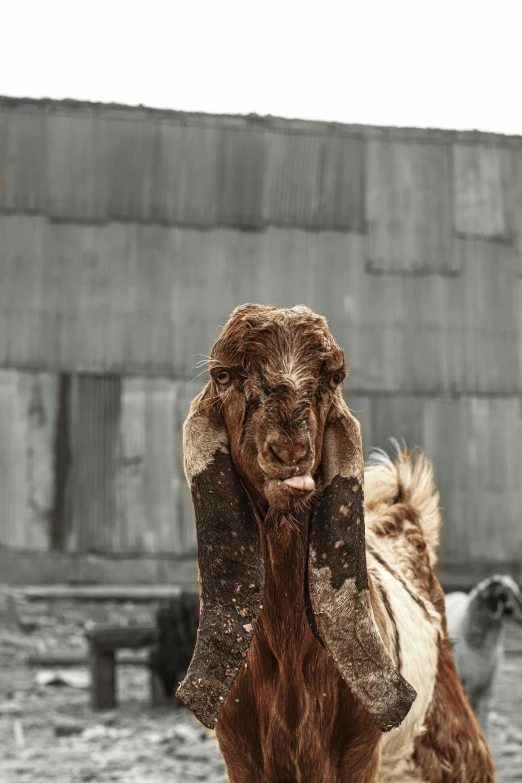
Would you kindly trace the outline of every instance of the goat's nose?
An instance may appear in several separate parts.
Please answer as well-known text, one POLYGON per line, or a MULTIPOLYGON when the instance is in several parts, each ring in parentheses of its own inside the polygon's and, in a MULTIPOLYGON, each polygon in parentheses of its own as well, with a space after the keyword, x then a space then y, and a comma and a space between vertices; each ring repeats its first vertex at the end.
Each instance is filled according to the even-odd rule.
POLYGON ((289 440, 283 440, 271 444, 271 448, 276 457, 282 462, 287 465, 293 465, 299 462, 307 455, 309 448, 308 442, 293 442, 289 440))

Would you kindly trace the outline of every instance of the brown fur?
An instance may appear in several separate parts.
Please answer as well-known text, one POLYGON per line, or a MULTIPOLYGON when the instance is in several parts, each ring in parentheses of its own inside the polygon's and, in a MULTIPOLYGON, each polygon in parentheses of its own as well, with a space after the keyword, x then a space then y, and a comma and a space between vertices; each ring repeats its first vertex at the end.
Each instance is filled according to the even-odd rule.
MULTIPOLYGON (((367 467, 365 475, 368 540, 375 544, 375 536, 382 544, 375 553, 404 585, 407 591, 421 601, 425 612, 440 617, 437 670, 431 702, 425 718, 425 730, 415 737, 411 765, 412 780, 421 780, 430 783, 493 783, 497 781, 492 758, 483 735, 458 679, 451 653, 445 615, 444 593, 431 567, 436 561, 441 521, 432 467, 424 454, 399 451, 394 462, 388 459, 367 467)), ((400 782, 411 779, 401 771, 401 776, 381 779, 400 782)))
POLYGON ((295 780, 296 768, 306 770, 306 776, 298 779, 312 783, 355 780, 365 783, 375 780, 379 756, 380 732, 364 709, 359 705, 307 623, 304 591, 306 560, 305 539, 287 527, 279 531, 262 532, 266 577, 263 607, 247 659, 247 668, 241 670, 222 711, 216 729, 216 734, 227 765, 230 781, 237 783, 278 783, 295 780))
POLYGON ((220 711, 215 730, 227 766, 230 783, 361 783, 418 781, 424 783, 475 783, 478 766, 491 771, 480 780, 495 781, 491 758, 458 683, 449 652, 440 587, 433 574, 440 527, 438 498, 429 461, 399 453, 397 460, 367 468, 365 515, 355 501, 363 474, 358 426, 344 404, 338 384, 344 375, 342 353, 331 337, 324 319, 303 307, 284 310, 247 304, 234 312, 211 352, 211 381, 194 404, 186 428, 185 461, 188 480, 199 504, 198 559, 202 568, 202 625, 191 670, 202 678, 182 683, 183 696, 209 720, 220 711), (232 516, 228 518, 226 486, 219 483, 228 468, 228 451, 250 503, 250 512, 238 503, 242 490, 237 489, 232 516), (313 474, 322 489, 314 499, 284 488, 284 477, 313 474), (369 695, 373 689, 385 708, 397 698, 397 711, 383 723, 387 729, 404 719, 396 733, 382 734, 376 726, 380 718, 369 695), (260 607, 255 594, 242 610, 243 582, 231 593, 236 570, 251 574, 254 591, 263 582, 260 607), (296 443, 308 449, 298 465, 282 464, 273 454, 296 443), (245 640, 237 614, 248 610, 255 633, 245 640), (253 529, 250 513, 255 517, 263 557, 262 564, 254 556, 253 529), (209 536, 220 536, 227 529, 215 561, 209 536), (223 556, 232 571, 218 579, 223 556), (419 694, 409 713, 413 690, 403 678, 409 678, 419 694), (207 665, 214 678, 209 686, 204 677, 207 665), (360 535, 366 515, 366 544, 360 535), (227 656, 236 656, 231 671, 227 656), (344 578, 344 567, 354 576, 344 578), (343 499, 354 492, 346 507, 343 499))
POLYGON ((443 617, 443 633, 440 641, 438 669, 433 700, 426 722, 426 732, 416 739, 415 760, 425 776, 432 783, 496 783, 497 779, 492 758, 477 720, 466 698, 455 669, 451 653, 445 617, 443 591, 435 577, 431 579, 432 601, 443 617))

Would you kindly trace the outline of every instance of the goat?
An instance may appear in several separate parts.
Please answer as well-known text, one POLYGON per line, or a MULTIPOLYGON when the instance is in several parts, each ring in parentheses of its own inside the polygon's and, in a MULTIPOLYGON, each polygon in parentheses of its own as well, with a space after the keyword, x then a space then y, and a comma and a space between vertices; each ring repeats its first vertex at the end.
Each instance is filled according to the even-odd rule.
POLYGON ((184 428, 184 465, 195 509, 200 597, 199 628, 193 658, 177 695, 204 725, 215 730, 231 783, 361 783, 418 781, 424 783, 495 783, 492 759, 456 675, 446 631, 443 593, 433 573, 440 526, 438 497, 426 457, 399 452, 395 463, 378 453, 365 473, 359 424, 347 407, 340 389, 346 373, 343 354, 331 335, 325 319, 303 306, 288 309, 248 304, 234 310, 210 353, 210 381, 192 403, 184 428), (366 476, 366 505, 362 492, 366 476))
POLYGON ((488 734, 488 718, 495 679, 503 659, 504 651, 504 629, 506 617, 511 617, 522 624, 522 595, 518 586, 510 576, 494 575, 478 583, 468 595, 462 592, 449 593, 446 597, 446 609, 449 635, 452 642, 452 650, 457 672, 471 706, 477 717, 484 733, 488 734))

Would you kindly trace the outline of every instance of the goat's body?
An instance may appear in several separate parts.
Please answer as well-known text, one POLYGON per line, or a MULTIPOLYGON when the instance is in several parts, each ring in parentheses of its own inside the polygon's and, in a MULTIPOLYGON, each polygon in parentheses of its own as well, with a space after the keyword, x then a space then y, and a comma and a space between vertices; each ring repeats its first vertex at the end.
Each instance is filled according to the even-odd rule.
POLYGON ((304 534, 283 526, 280 531, 262 532, 266 572, 263 605, 245 667, 240 671, 220 715, 215 731, 228 768, 230 783, 374 783, 492 783, 496 780, 489 752, 460 685, 452 661, 445 624, 443 591, 432 573, 440 522, 430 466, 425 460, 414 472, 409 455, 401 455, 398 466, 389 462, 370 468, 366 477, 366 535, 367 565, 372 605, 381 636, 398 669, 417 691, 417 699, 399 728, 383 735, 351 692, 310 627, 304 591, 307 547, 304 534))
POLYGON ((303 587, 306 562, 306 546, 302 535, 288 528, 270 533, 264 539, 266 572, 263 606, 245 668, 238 675, 218 722, 216 732, 228 769, 230 783, 329 783, 352 780, 368 783, 375 780, 378 765, 381 734, 366 711, 360 706, 339 674, 328 654, 312 632, 307 621, 303 587), (241 726, 241 736, 237 736, 237 726, 241 726))
POLYGON ((474 621, 471 605, 470 596, 464 593, 456 592, 446 596, 446 610, 448 621, 448 631, 453 645, 453 656, 457 672, 470 704, 476 715, 483 731, 487 734, 488 728, 488 721, 494 681, 503 656, 503 623, 501 618, 483 617, 474 621))

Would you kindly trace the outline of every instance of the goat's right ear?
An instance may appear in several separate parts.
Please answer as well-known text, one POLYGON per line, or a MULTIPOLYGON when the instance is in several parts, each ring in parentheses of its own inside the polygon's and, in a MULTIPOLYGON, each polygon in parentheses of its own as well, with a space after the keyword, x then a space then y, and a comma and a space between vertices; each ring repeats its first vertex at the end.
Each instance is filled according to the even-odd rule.
POLYGON ((219 712, 246 656, 260 611, 264 585, 264 569, 259 531, 252 507, 231 459, 227 429, 222 419, 208 402, 212 390, 208 385, 193 402, 183 430, 185 472, 191 491, 195 512, 197 536, 197 552, 200 588, 200 609, 198 635, 194 652, 188 671, 176 694, 206 728, 215 728, 219 712))
POLYGON ((416 696, 415 690, 396 669, 380 635, 374 616, 367 576, 363 492, 364 466, 360 428, 339 392, 327 420, 324 434, 321 470, 323 487, 312 517, 309 541, 309 591, 318 631, 338 670, 354 694, 371 714, 376 725, 383 731, 399 726, 408 713, 416 696))

